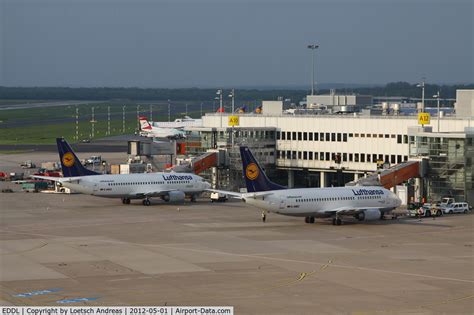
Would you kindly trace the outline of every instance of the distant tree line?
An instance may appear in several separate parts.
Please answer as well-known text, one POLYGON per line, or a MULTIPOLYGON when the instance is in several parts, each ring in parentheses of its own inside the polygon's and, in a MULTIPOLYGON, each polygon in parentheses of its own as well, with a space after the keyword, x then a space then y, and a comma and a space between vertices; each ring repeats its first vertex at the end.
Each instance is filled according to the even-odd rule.
MULTIPOLYGON (((22 99, 35 100, 119 100, 142 101, 165 101, 170 100, 174 101, 178 100, 189 101, 212 101, 216 96, 216 89, 184 88, 173 89, 153 88, 80 88, 58 87, 0 87, 0 99, 10 100, 18 100, 22 99)), ((339 89, 337 93, 351 93, 378 96, 397 96, 418 98, 421 97, 421 89, 415 84, 404 82, 387 83, 385 86, 375 87, 344 89, 339 89)), ((236 91, 236 97, 239 101, 268 100, 275 100, 281 97, 296 102, 304 98, 309 92, 305 90, 283 89, 261 89, 240 89, 236 91)), ((474 89, 474 84, 458 85, 445 85, 425 84, 425 94, 428 99, 439 90, 442 98, 455 98, 456 94, 456 89, 474 89)), ((319 94, 327 94, 330 90, 320 90, 319 94)))

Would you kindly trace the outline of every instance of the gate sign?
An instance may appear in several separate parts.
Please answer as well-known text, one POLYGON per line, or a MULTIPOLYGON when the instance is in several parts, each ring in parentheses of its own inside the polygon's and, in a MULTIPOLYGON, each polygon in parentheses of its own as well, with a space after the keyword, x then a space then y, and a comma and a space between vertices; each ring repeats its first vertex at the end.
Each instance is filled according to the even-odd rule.
POLYGON ((431 124, 430 123, 430 114, 425 112, 422 112, 418 114, 418 124, 423 125, 431 124))
POLYGON ((229 116, 228 119, 228 125, 231 126, 238 126, 239 124, 239 116, 229 116))

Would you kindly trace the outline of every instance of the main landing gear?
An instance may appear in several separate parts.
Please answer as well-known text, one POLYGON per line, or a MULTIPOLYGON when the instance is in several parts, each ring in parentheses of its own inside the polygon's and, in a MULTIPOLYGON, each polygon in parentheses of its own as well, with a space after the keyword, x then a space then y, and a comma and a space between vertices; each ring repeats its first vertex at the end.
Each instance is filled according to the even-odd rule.
POLYGON ((190 202, 196 202, 197 197, 195 196, 197 195, 191 195, 190 200, 190 202))
POLYGON ((142 203, 143 203, 144 206, 150 206, 151 203, 149 199, 147 198, 145 199, 144 199, 142 203))
POLYGON ((335 225, 340 225, 342 224, 342 220, 338 217, 336 217, 332 219, 332 224, 335 225))
POLYGON ((122 203, 125 204, 130 204, 130 199, 128 198, 122 198, 122 203))
POLYGON ((305 217, 305 223, 307 223, 311 224, 315 223, 315 218, 311 216, 307 216, 309 217, 305 217))

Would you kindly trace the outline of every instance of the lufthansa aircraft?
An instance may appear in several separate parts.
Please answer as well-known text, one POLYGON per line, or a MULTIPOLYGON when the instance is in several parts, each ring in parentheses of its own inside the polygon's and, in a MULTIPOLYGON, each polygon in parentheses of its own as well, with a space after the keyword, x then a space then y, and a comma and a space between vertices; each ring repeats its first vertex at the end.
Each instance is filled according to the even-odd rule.
POLYGON ((70 146, 63 138, 57 138, 57 144, 64 177, 55 177, 39 176, 33 175, 32 177, 60 182, 63 186, 82 193, 101 197, 116 198, 121 198, 123 204, 130 204, 130 199, 143 199, 143 205, 150 206, 150 197, 159 197, 166 201, 182 202, 188 195, 193 203, 197 196, 210 187, 210 184, 206 182, 202 177, 189 173, 164 173, 160 172, 154 173, 126 174, 111 175, 109 174, 100 174, 87 169, 82 165, 70 146))
POLYGON ((343 216, 352 216, 361 221, 365 221, 381 219, 384 214, 400 206, 401 200, 392 192, 382 187, 372 186, 360 187, 356 186, 348 187, 314 188, 288 189, 270 181, 248 147, 242 146, 240 150, 243 166, 243 175, 246 181, 247 193, 239 193, 215 190, 210 191, 221 192, 242 200, 255 207, 283 215, 305 217, 305 223, 314 223, 316 218, 332 218, 333 225, 341 225, 343 216))

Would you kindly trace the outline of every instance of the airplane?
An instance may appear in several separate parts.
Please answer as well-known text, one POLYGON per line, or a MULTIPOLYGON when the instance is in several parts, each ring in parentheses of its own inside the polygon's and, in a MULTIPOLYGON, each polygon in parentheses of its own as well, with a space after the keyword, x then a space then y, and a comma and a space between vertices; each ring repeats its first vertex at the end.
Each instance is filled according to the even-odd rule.
POLYGON ((188 116, 184 116, 183 118, 177 118, 172 122, 153 122, 153 126, 157 127, 166 128, 174 128, 195 127, 202 127, 202 119, 194 119, 188 116))
POLYGON ((389 212, 401 205, 401 200, 392 192, 382 187, 376 186, 364 186, 313 188, 304 188, 288 189, 269 180, 263 169, 253 155, 248 147, 241 145, 240 150, 243 167, 243 174, 246 183, 247 193, 239 193, 220 190, 208 189, 210 191, 227 194, 234 198, 240 199, 252 206, 282 215, 304 217, 306 223, 314 223, 316 218, 332 218, 333 225, 341 225, 343 216, 351 216, 360 221, 367 221, 383 219, 384 214, 389 212))
POLYGON ((180 128, 176 128, 156 127, 152 126, 148 121, 146 117, 139 117, 140 126, 141 132, 140 130, 140 135, 148 137, 159 138, 175 139, 179 139, 186 138, 186 133, 180 128))
POLYGON ((115 198, 121 198, 123 204, 130 204, 130 199, 143 199, 143 205, 150 206, 150 197, 159 197, 165 201, 170 202, 183 202, 186 196, 190 196, 191 202, 195 202, 197 196, 210 187, 210 184, 205 181, 202 177, 191 173, 168 173, 158 172, 154 173, 122 174, 113 175, 109 174, 101 174, 90 170, 84 167, 79 160, 66 140, 62 138, 56 138, 57 145, 64 177, 54 177, 34 175, 30 177, 60 182, 63 186, 82 193, 100 197, 115 198))

